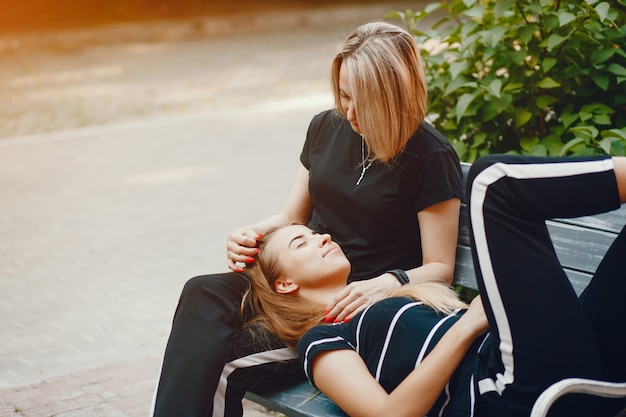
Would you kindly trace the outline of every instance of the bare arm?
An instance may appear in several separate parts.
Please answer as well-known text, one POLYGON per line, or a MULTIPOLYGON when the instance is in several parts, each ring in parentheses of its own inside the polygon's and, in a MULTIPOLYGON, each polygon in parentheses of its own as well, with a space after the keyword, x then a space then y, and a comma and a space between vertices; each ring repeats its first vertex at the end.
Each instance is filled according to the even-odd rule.
POLYGON ((448 285, 452 283, 455 265, 456 252, 460 206, 460 201, 457 197, 434 205, 427 208, 417 214, 421 237, 423 262, 421 266, 407 272, 412 283, 437 281, 448 285))
MULTIPOLYGON (((457 197, 431 206, 417 213, 420 230, 423 262, 422 266, 406 271, 412 283, 423 282, 440 282, 448 285, 452 282, 455 264, 456 248, 458 236, 458 226, 460 206, 460 201, 457 197)), ((368 280, 352 283, 339 293, 331 304, 327 307, 328 313, 327 317, 329 321, 334 320, 339 321, 348 320, 373 303, 389 296, 402 285, 392 274, 384 274, 368 280)))
POLYGON ((448 330, 431 352, 416 369, 411 372, 394 391, 388 394, 371 375, 362 359, 354 350, 337 350, 325 352, 316 356, 312 366, 313 378, 318 388, 330 398, 349 415, 354 417, 379 416, 405 416, 418 417, 425 416, 434 404, 450 378, 462 360, 474 340, 489 329, 480 298, 477 297, 463 317, 448 330))
POLYGON ((241 272, 241 268, 235 264, 236 262, 249 263, 254 260, 254 256, 258 253, 255 247, 257 238, 265 233, 272 228, 287 223, 293 223, 306 224, 311 216, 312 206, 308 186, 309 174, 307 169, 302 165, 300 165, 290 193, 284 206, 280 213, 251 225, 236 229, 229 236, 227 242, 227 259, 229 268, 237 272, 241 272))

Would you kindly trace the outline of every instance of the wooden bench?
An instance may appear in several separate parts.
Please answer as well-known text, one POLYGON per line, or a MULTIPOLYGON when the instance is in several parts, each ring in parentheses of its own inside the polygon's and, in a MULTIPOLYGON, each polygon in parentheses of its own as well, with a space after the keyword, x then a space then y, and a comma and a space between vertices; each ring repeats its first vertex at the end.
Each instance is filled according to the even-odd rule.
MULTIPOLYGON (((579 295, 586 286, 607 250, 626 221, 626 205, 619 210, 594 216, 571 219, 556 219, 548 222, 548 227, 558 256, 575 290, 579 295)), ((332 417, 347 416, 344 412, 323 394, 316 390, 306 381, 278 391, 248 392, 245 398, 291 417, 332 417)), ((575 379, 567 379, 556 384, 548 389, 538 400, 533 411, 532 417, 544 417, 551 404, 559 397, 568 393, 578 392, 615 397, 619 396, 626 397, 626 384, 612 384, 604 382, 575 379)), ((459 234, 454 282, 467 289, 476 290, 477 286, 469 244, 469 231, 467 209, 463 197, 459 226, 459 234)), ((462 164, 464 182, 469 170, 470 164, 462 164)), ((623 411, 620 415, 626 415, 623 411)))

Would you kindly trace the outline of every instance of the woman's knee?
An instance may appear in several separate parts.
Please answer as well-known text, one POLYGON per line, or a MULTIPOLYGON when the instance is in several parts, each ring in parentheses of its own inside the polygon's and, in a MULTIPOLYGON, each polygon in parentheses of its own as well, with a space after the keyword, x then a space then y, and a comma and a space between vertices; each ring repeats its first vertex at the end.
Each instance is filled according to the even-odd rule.
POLYGON ((243 296, 248 287, 248 283, 241 275, 233 273, 218 274, 204 275, 193 277, 186 282, 180 295, 179 304, 177 311, 183 308, 190 308, 213 309, 218 308, 233 311, 237 311, 243 296))

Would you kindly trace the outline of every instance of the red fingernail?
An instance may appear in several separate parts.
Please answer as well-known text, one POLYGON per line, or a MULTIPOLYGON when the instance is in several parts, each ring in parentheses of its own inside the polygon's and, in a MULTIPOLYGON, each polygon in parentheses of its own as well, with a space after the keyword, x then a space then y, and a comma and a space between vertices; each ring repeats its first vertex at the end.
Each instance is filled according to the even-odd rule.
POLYGON ((334 323, 336 323, 334 324, 341 322, 337 319, 336 319, 332 322, 334 323))
POLYGON ((346 317, 343 321, 345 323, 346 323, 350 322, 351 318, 350 317, 346 317))
POLYGON ((248 257, 245 261, 245 263, 250 263, 254 262, 254 258, 250 257, 248 257))
POLYGON ((256 256, 259 252, 259 250, 257 247, 255 250, 255 254, 256 256))
POLYGON ((328 315, 329 311, 330 313, 330 308, 329 310, 328 308, 324 310, 324 314, 327 315, 328 315))
POLYGON ((324 322, 325 323, 329 323, 333 320, 329 317, 325 317, 324 322))
POLYGON ((262 233, 258 233, 260 234, 257 234, 257 239, 259 239, 263 238, 263 234, 262 233))
POLYGON ((242 268, 238 268, 237 267, 236 272, 241 273, 243 272, 243 269, 242 268))

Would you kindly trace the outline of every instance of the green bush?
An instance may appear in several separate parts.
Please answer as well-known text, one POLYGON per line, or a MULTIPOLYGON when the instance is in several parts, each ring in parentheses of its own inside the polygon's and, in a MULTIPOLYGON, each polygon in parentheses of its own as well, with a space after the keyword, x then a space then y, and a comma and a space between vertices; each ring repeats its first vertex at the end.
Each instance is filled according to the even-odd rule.
POLYGON ((385 17, 402 19, 421 45, 429 87, 429 110, 434 119, 434 125, 449 138, 462 159, 471 162, 482 154, 512 152, 530 155, 607 154, 626 155, 626 5, 623 0, 609 2, 562 0, 446 0, 430 5, 420 11, 391 12, 385 17), (439 19, 425 29, 420 29, 424 18, 439 19))

